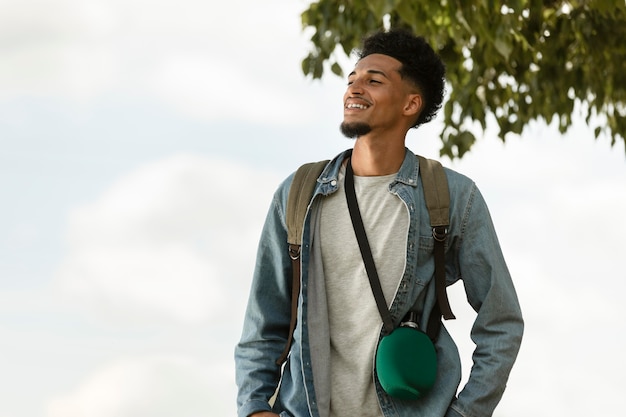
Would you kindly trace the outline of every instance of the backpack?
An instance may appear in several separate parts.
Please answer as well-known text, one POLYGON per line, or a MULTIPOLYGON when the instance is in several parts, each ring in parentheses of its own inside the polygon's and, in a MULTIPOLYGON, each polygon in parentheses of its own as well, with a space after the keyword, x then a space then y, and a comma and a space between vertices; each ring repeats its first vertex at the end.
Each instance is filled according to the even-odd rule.
MULTIPOLYGON (((435 276, 437 300, 429 319, 427 333, 434 342, 439 332, 442 314, 446 320, 455 318, 451 310, 446 292, 445 277, 445 261, 444 246, 447 235, 449 223, 449 211, 450 199, 446 175, 442 165, 437 161, 425 158, 418 155, 420 176, 422 177, 424 196, 429 215, 434 240, 435 276)), ((297 311, 301 277, 300 264, 300 257, 303 228, 308 206, 310 202, 319 177, 330 160, 303 164, 296 172, 289 190, 286 213, 286 221, 288 232, 288 250, 292 263, 291 319, 287 343, 282 354, 275 363, 281 366, 286 360, 290 350, 297 321, 297 311)))

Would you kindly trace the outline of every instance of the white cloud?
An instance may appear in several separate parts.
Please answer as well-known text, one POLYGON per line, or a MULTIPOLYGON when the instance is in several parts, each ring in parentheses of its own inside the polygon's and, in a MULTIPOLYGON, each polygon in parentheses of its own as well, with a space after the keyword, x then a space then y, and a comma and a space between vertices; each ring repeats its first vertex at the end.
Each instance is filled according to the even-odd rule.
POLYGON ((148 8, 143 1, 64 0, 60 2, 27 0, 22 2, 9 2, 0 17, 0 52, 4 58, 0 70, 0 85, 5 99, 24 96, 52 96, 77 100, 83 104, 93 102, 106 95, 129 94, 160 102, 188 116, 208 120, 250 120, 258 123, 297 124, 309 118, 314 109, 310 100, 303 99, 306 87, 298 64, 305 54, 305 41, 300 32, 299 13, 302 8, 297 3, 277 0, 268 2, 228 1, 217 5, 197 0, 151 2, 148 8))
POLYGON ((184 357, 157 356, 119 360, 95 371, 72 392, 55 397, 48 402, 46 416, 51 417, 191 417, 217 415, 234 415, 234 383, 231 373, 225 367, 218 364, 203 364, 184 357), (224 395, 233 398, 230 403, 231 407, 225 407, 224 395))
POLYGON ((103 91, 111 86, 118 71, 119 60, 110 44, 104 40, 114 31, 113 17, 104 3, 93 1, 80 2, 69 0, 56 1, 34 0, 28 0, 21 2, 5 2, 0 20, 0 48, 3 58, 3 64, 0 68, 0 85, 5 93, 5 99, 21 95, 42 95, 59 94, 83 100, 103 91))
POLYGON ((117 181, 96 202, 74 209, 69 217, 68 236, 68 253, 58 272, 59 283, 64 291, 87 304, 133 317, 156 315, 191 322, 206 320, 219 314, 226 305, 242 305, 241 297, 232 297, 241 291, 239 278, 251 276, 253 257, 240 258, 241 253, 254 253, 259 231, 272 193, 278 182, 277 178, 236 164, 199 156, 181 154, 140 168, 117 181))

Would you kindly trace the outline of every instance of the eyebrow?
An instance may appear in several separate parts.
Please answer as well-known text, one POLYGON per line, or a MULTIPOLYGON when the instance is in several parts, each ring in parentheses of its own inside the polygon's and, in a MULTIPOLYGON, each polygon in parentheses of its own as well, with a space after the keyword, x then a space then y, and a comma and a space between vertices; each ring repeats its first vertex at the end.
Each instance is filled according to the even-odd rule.
MULTIPOLYGON (((369 74, 373 74, 380 75, 388 79, 390 79, 389 78, 386 73, 380 70, 371 69, 366 71, 369 74)), ((354 75, 356 75, 356 71, 352 71, 348 76, 348 78, 354 75)))

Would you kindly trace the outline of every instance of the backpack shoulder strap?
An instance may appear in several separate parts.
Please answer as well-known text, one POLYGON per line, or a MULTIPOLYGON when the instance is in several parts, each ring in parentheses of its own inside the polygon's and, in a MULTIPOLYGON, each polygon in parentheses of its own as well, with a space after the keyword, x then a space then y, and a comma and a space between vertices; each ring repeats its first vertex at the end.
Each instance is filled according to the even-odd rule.
POLYGON ((421 156, 417 156, 419 161, 419 168, 422 179, 425 200, 429 213, 430 221, 432 227, 449 226, 449 214, 450 198, 446 175, 441 163, 435 160, 425 158, 421 156))
POLYGON ((434 241, 435 281, 437 301, 429 319, 427 332, 431 339, 436 340, 440 328, 442 315, 446 320, 456 318, 451 310, 446 292, 445 271, 445 242, 448 233, 449 219, 450 197, 446 174, 440 162, 431 159, 427 159, 418 155, 419 169, 422 181, 424 196, 429 215, 434 241))
POLYGON ((295 174, 289 191, 286 212, 286 220, 288 236, 288 247, 289 255, 292 261, 292 272, 291 313, 290 326, 287 343, 282 353, 276 363, 280 366, 286 361, 293 339, 297 318, 298 299, 300 290, 300 255, 302 240, 303 227, 307 209, 314 191, 317 180, 329 160, 305 164, 298 168, 295 174))
POLYGON ((329 161, 324 161, 315 162, 305 164, 299 167, 294 176, 289 192, 286 213, 286 220, 288 232, 288 243, 291 245, 301 245, 304 218, 316 184, 317 179, 329 161))

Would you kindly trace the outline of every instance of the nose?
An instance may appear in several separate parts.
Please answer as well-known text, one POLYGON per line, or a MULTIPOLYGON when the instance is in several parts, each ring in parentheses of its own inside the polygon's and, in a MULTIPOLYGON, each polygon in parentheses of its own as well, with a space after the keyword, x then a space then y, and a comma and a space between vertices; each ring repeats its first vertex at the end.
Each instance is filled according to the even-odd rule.
POLYGON ((362 95, 363 93, 362 83, 357 80, 355 80, 350 82, 347 88, 347 93, 350 95, 362 95))

